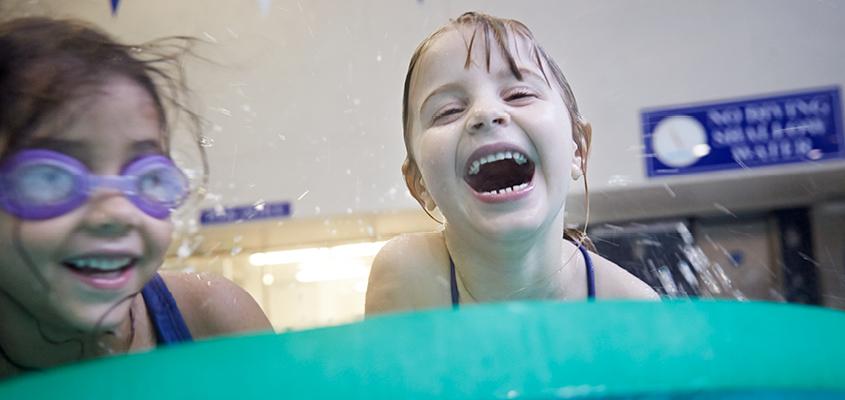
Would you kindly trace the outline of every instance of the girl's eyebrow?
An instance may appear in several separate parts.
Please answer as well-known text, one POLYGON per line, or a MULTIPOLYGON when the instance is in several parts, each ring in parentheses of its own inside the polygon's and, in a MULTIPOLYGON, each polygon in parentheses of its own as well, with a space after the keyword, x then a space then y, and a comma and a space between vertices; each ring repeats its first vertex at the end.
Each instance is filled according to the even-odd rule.
POLYGON ((439 94, 453 90, 454 90, 460 87, 460 85, 456 83, 448 83, 437 88, 430 93, 424 100, 421 104, 420 110, 424 109, 427 103, 434 97, 439 94))
POLYGON ((79 159, 87 155, 87 145, 80 141, 76 140, 51 137, 38 137, 26 141, 23 147, 28 148, 38 148, 56 151, 73 156, 79 159))
POLYGON ((143 140, 141 141, 137 141, 132 144, 132 154, 158 153, 163 153, 164 151, 162 147, 160 142, 156 140, 143 140))
MULTIPOLYGON (((524 78, 519 81, 524 81, 526 76, 529 76, 541 82, 547 82, 542 76, 532 69, 521 67, 517 68, 524 78)), ((515 74, 508 68, 506 68, 501 70, 497 73, 497 77, 501 79, 506 78, 515 77, 515 74)))
MULTIPOLYGON (((34 138, 26 142, 24 148, 38 148, 52 150, 66 154, 78 159, 84 159, 89 155, 90 145, 80 140, 56 138, 54 137, 42 137, 38 138, 34 138)), ((155 140, 142 140, 134 142, 131 146, 131 154, 164 154, 162 144, 155 140)))

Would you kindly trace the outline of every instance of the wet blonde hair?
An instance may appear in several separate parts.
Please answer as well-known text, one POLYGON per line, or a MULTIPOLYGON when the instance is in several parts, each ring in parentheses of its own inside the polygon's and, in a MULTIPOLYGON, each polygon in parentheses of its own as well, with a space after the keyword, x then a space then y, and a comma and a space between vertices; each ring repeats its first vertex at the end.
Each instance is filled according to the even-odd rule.
MULTIPOLYGON (((577 102, 570 86, 557 63, 552 59, 536 41, 529 28, 519 21, 494 17, 486 14, 475 12, 466 12, 448 24, 442 27, 423 40, 412 55, 404 83, 403 108, 403 127, 406 156, 402 169, 406 184, 411 194, 431 217, 436 220, 431 213, 435 207, 425 201, 426 190, 418 167, 410 146, 411 125, 409 103, 411 81, 422 56, 441 34, 452 29, 461 28, 471 28, 472 34, 468 43, 464 68, 469 69, 472 64, 472 49, 478 43, 484 47, 484 65, 489 73, 492 52, 494 48, 498 50, 507 63, 512 74, 519 80, 523 80, 523 76, 508 45, 511 39, 522 39, 531 44, 529 59, 534 61, 548 84, 552 86, 549 74, 560 90, 560 94, 572 121, 572 133, 578 152, 581 156, 580 168, 584 176, 585 200, 588 208, 587 162, 591 141, 591 128, 579 112, 577 102)), ((585 233, 576 229, 566 228, 563 235, 567 239, 593 247, 585 233)), ((518 49, 514 47, 518 57, 518 49)))

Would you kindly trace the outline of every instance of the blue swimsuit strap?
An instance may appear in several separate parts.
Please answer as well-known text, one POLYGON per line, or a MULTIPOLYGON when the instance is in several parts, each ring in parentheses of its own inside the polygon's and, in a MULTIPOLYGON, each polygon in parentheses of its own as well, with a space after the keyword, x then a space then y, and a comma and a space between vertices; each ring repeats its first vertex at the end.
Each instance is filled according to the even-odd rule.
MULTIPOLYGON (((595 284, 594 269, 591 257, 588 252, 580 243, 578 247, 585 260, 587 279, 588 299, 591 300, 595 299, 595 284)), ((449 256, 450 266, 450 279, 451 301, 453 308, 458 308, 460 303, 460 294, 457 287, 456 270, 451 256, 449 256)))
POLYGON ((142 294, 147 310, 149 316, 155 329, 157 340, 157 344, 169 344, 183 342, 188 342, 193 340, 192 336, 179 310, 176 302, 160 275, 156 273, 147 285, 142 289, 142 294))

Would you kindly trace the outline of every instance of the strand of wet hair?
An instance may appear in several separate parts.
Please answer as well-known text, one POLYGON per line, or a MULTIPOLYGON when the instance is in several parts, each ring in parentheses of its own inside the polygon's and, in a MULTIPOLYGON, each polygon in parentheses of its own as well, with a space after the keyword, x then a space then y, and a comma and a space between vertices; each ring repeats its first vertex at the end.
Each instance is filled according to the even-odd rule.
MULTIPOLYGON (((50 338, 43 329, 42 322, 31 311, 9 293, 4 290, 2 290, 7 297, 35 321, 38 333, 45 342, 56 345, 61 345, 73 342, 77 343, 79 347, 79 352, 77 357, 77 361, 82 360, 85 353, 85 345, 82 339, 73 337, 63 340, 50 338)), ((21 220, 15 218, 13 230, 13 244, 29 270, 39 281, 43 285, 47 291, 52 290, 46 279, 40 274, 34 262, 22 243, 21 236, 21 220)), ((131 294, 125 297, 114 304, 99 318, 89 338, 93 342, 103 323, 109 314, 124 302, 132 299, 140 293, 140 291, 131 294)), ((7 352, 0 345, 0 354, 12 365, 22 371, 30 371, 39 370, 42 368, 26 366, 16 362, 9 357, 7 352)), ((130 304, 129 314, 130 322, 130 330, 129 345, 130 349, 136 333, 134 312, 130 304)), ((112 331, 105 332, 116 337, 116 332, 112 331)), ((80 334, 85 334, 81 330, 80 334)))
POLYGON ((14 360, 8 353, 0 342, 0 354, 7 363, 19 371, 30 372, 40 371, 44 369, 39 367, 29 366, 20 363, 14 360))
MULTIPOLYGON (((15 218, 13 230, 13 243, 18 254, 32 274, 42 285, 47 292, 50 292, 52 289, 47 280, 38 270, 32 258, 23 245, 22 236, 22 221, 15 218)), ((72 342, 76 342, 79 347, 79 358, 84 354, 84 344, 81 339, 71 338, 64 340, 54 339, 49 337, 44 330, 42 323, 37 316, 25 307, 23 303, 16 301, 13 296, 7 293, 7 296, 15 302, 21 310, 30 316, 35 322, 38 333, 45 342, 56 345, 61 345, 72 342)))
POLYGON ((51 287, 47 281, 37 270, 37 268, 29 253, 25 251, 21 238, 21 219, 14 219, 13 234, 13 245, 16 249, 23 260, 25 265, 29 268, 31 273, 33 274, 46 291, 50 291, 51 287))
MULTIPOLYGON (((89 339, 93 342, 96 340, 96 336, 105 320, 112 311, 128 300, 132 300, 141 292, 139 291, 131 294, 125 297, 114 304, 99 318, 94 328, 90 333, 89 339)), ((129 307, 130 331, 128 342, 127 353, 134 341, 136 332, 135 325, 135 318, 131 302, 129 307)), ((106 333, 116 337, 118 334, 114 331, 106 331, 106 333)))

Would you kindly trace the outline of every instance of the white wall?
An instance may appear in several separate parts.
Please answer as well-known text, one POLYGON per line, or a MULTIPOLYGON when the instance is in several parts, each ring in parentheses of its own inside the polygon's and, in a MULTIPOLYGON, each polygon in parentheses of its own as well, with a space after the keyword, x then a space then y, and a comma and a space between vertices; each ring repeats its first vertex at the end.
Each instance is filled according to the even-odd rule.
MULTIPOLYGON (((593 219, 644 217, 686 212, 715 213, 820 200, 845 194, 843 163, 705 175, 692 178, 649 181, 644 176, 639 113, 642 108, 769 93, 794 89, 845 84, 845 4, 833 1, 748 0, 744 1, 589 1, 459 1, 405 0, 307 1, 273 0, 266 16, 260 12, 259 1, 123 0, 117 17, 111 17, 105 0, 77 0, 34 3, 55 13, 86 18, 127 40, 138 41, 166 35, 191 35, 215 42, 198 50, 221 65, 191 61, 190 80, 204 106, 200 109, 211 122, 207 134, 215 143, 208 149, 212 168, 212 189, 225 205, 246 204, 259 200, 293 200, 295 217, 407 209, 418 207, 407 195, 398 170, 404 156, 400 122, 402 85, 408 59, 416 46, 430 31, 466 10, 476 9, 525 21, 569 77, 584 113, 594 124, 594 145, 590 169, 593 219)), ((571 200, 576 220, 580 217, 578 193, 571 200)))

